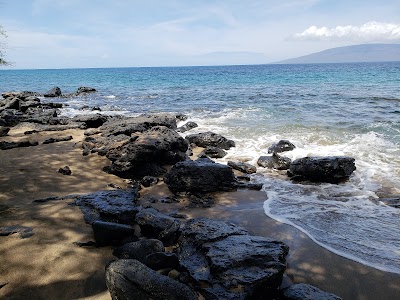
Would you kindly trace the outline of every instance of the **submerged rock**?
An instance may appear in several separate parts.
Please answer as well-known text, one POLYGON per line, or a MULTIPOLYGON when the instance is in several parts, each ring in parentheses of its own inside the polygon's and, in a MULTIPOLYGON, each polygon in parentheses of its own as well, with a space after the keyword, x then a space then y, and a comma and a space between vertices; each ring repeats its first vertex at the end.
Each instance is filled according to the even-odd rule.
POLYGON ((112 262, 106 267, 106 282, 112 298, 114 300, 132 300, 136 299, 147 300, 197 300, 198 298, 197 294, 189 287, 169 277, 162 275, 146 266, 138 261, 133 259, 128 260, 125 259, 112 262))
POLYGON ((283 152, 290 151, 296 148, 290 141, 286 140, 280 140, 279 142, 274 144, 268 148, 268 153, 278 153, 283 152))
POLYGON ((164 177, 164 181, 172 192, 192 192, 197 193, 232 190, 235 188, 236 179, 232 170, 229 166, 216 163, 208 159, 199 159, 195 161, 185 161, 175 164, 171 169, 164 177))
POLYGON ((288 173, 294 180, 309 180, 315 182, 320 182, 337 183, 348 179, 356 168, 354 158, 342 156, 334 156, 330 157, 306 157, 295 160, 291 164, 288 173))
POLYGON ((231 148, 231 147, 235 147, 235 143, 233 140, 229 140, 226 138, 218 134, 211 132, 206 132, 202 133, 194 134, 186 136, 186 138, 189 142, 194 144, 200 147, 204 147, 205 148, 210 146, 215 147, 216 147, 227 150, 231 148))
POLYGON ((262 167, 267 168, 271 168, 279 170, 286 170, 290 168, 291 160, 290 158, 279 155, 275 153, 271 156, 262 156, 258 158, 257 164, 262 167))
POLYGON ((285 300, 340 300, 343 299, 331 293, 326 292, 319 289, 313 286, 308 284, 300 283, 301 284, 296 284, 292 285, 284 291, 283 295, 285 300))

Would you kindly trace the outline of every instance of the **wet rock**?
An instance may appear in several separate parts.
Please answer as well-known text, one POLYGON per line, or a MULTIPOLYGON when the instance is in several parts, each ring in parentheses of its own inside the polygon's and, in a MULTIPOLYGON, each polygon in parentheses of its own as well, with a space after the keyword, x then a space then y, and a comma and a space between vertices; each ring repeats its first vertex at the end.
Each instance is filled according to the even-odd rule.
MULTIPOLYGON (((142 133, 139 133, 130 139, 129 141, 118 147, 109 151, 106 156, 113 162, 109 169, 109 172, 123 177, 131 177, 135 172, 138 176, 138 171, 143 171, 145 165, 152 165, 150 164, 163 165, 172 164, 187 159, 186 152, 188 146, 187 141, 182 138, 175 131, 163 126, 156 126, 142 133)), ((151 173, 143 175, 157 175, 152 173, 151 173)))
POLYGON ((77 95, 81 94, 88 93, 96 92, 96 89, 95 88, 82 86, 83 87, 80 87, 78 88, 76 93, 77 95))
POLYGON ((10 131, 10 128, 0 126, 0 137, 2 137, 7 136, 9 131, 10 131))
POLYGON ((163 243, 159 240, 155 239, 143 239, 135 242, 128 243, 121 246, 114 250, 113 255, 121 259, 135 259, 143 263, 146 263, 146 256, 156 253, 164 252, 164 247, 163 243))
POLYGON ((140 227, 142 235, 148 237, 156 238, 162 241, 166 245, 168 246, 174 243, 179 235, 180 222, 169 216, 163 214, 153 208, 147 208, 140 211, 136 216, 136 222, 140 227))
POLYGON ((188 118, 188 116, 180 113, 175 115, 176 119, 180 120, 181 121, 186 121, 188 118))
POLYGON ((239 171, 243 173, 250 174, 256 173, 257 170, 256 167, 248 163, 242 162, 238 162, 228 161, 227 165, 234 169, 239 171))
POLYGON ((229 140, 222 136, 218 134, 211 132, 206 132, 202 133, 194 134, 186 136, 186 138, 189 142, 194 144, 200 147, 204 147, 205 148, 209 146, 216 147, 227 150, 231 148, 231 147, 235 147, 235 142, 231 140, 229 140))
POLYGON ((236 185, 237 188, 244 189, 257 190, 261 190, 263 186, 263 184, 262 183, 244 182, 237 182, 236 185))
POLYGON ((208 159, 199 159, 195 161, 185 161, 175 164, 171 169, 164 177, 164 181, 172 192, 191 192, 198 193, 220 191, 226 191, 233 190, 235 187, 236 179, 231 168, 225 165, 215 163, 208 159))
POLYGON ((288 173, 292 178, 294 180, 309 180, 315 182, 320 182, 337 183, 348 179, 355 169, 356 170, 354 158, 342 156, 334 156, 330 157, 306 157, 298 159, 292 162, 288 173))
POLYGON ((271 168, 279 170, 285 170, 289 169, 291 163, 291 159, 287 157, 281 156, 275 153, 271 156, 262 156, 258 159, 257 164, 262 167, 267 168, 271 168))
POLYGON ((7 236, 13 234, 18 233, 21 239, 22 238, 23 239, 28 238, 34 235, 33 228, 31 227, 24 226, 18 225, 14 225, 12 226, 0 227, 0 236, 7 236))
POLYGON ((268 148, 268 153, 278 153, 288 151, 295 149, 295 147, 290 141, 286 140, 280 140, 279 142, 274 144, 268 148))
POLYGON ((147 266, 154 270, 179 268, 180 263, 178 257, 176 253, 164 252, 158 252, 147 255, 144 262, 146 266, 147 266))
POLYGON ((192 122, 190 121, 178 128, 177 127, 177 131, 182 133, 188 131, 197 127, 198 127, 198 124, 194 122, 192 122))
POLYGON ((35 97, 29 97, 24 100, 25 101, 20 100, 19 105, 19 110, 23 111, 21 112, 26 112, 29 108, 34 107, 32 108, 41 106, 40 99, 35 97))
POLYGON ((2 93, 2 97, 5 99, 10 98, 14 98, 14 97, 18 98, 22 100, 24 100, 29 97, 39 97, 43 95, 41 94, 36 92, 28 91, 22 91, 20 92, 8 92, 2 93))
POLYGON ((95 241, 98 246, 119 245, 124 243, 124 241, 131 240, 138 240, 137 236, 135 234, 135 228, 129 225, 109 222, 100 221, 96 221, 92 223, 92 227, 94 234, 95 241))
POLYGON ((208 146, 210 147, 206 147, 198 156, 200 158, 208 157, 213 158, 222 158, 227 155, 227 152, 220 148, 214 147, 208 146))
POLYGON ((157 184, 159 180, 158 179, 157 177, 151 176, 145 176, 145 178, 144 176, 140 182, 144 187, 149 187, 157 184))
POLYGON ((325 292, 311 285, 301 283, 299 284, 295 284, 286 289, 283 294, 284 298, 282 299, 291 300, 339 300, 343 299, 331 293, 325 292))
POLYGON ((42 143, 45 144, 49 144, 59 142, 72 140, 74 138, 71 136, 64 136, 66 137, 51 138, 47 139, 42 143))
POLYGON ((31 142, 33 141, 28 141, 12 142, 0 141, 0 149, 3 150, 7 150, 20 147, 26 147, 37 146, 38 144, 38 142, 37 141, 31 142))
POLYGON ((400 196, 398 197, 382 198, 377 199, 384 204, 388 206, 390 206, 396 208, 400 208, 400 196))
POLYGON ((72 173, 72 172, 68 166, 64 166, 66 167, 59 168, 58 172, 64 175, 71 175, 72 173))
POLYGON ((188 206, 192 208, 206 208, 214 206, 215 200, 211 195, 203 194, 190 194, 188 197, 188 199, 190 203, 188 206))
POLYGON ((119 260, 110 263, 106 268, 106 283, 111 295, 112 299, 117 300, 131 300, 135 299, 150 300, 197 300, 198 298, 197 294, 189 287, 173 279, 163 275, 147 267, 143 264, 136 260, 119 260))
POLYGON ((84 215, 85 221, 90 224, 96 220, 100 220, 125 224, 135 224, 135 217, 141 208, 136 205, 136 202, 138 198, 138 193, 137 189, 133 189, 129 190, 121 190, 101 191, 81 196, 76 199, 75 204, 80 207, 84 215))
POLYGON ((0 110, 0 126, 2 126, 11 127, 16 125, 21 122, 20 121, 22 116, 22 113, 21 112, 17 110, 13 110, 9 109, 1 111, 1 108, 0 110))
POLYGON ((53 87, 53 88, 42 96, 47 97, 60 97, 62 95, 61 90, 59 87, 53 87))

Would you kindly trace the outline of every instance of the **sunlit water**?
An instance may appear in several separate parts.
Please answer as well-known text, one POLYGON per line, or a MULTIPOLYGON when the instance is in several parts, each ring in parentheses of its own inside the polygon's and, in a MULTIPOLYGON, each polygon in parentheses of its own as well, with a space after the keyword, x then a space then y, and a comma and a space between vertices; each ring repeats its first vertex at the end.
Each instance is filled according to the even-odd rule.
POLYGON ((211 67, 90 69, 50 70, 20 70, 0 71, 0 91, 27 90, 45 92, 54 86, 59 86, 63 92, 74 92, 78 86, 93 86, 99 91, 89 96, 58 100, 69 105, 62 113, 69 116, 88 112, 79 110, 83 105, 100 106, 104 113, 135 115, 146 112, 178 112, 186 114, 200 126, 190 133, 210 130, 223 135, 236 141, 236 145, 221 162, 240 159, 255 164, 259 156, 267 154, 267 147, 281 139, 288 139, 296 145, 296 149, 284 154, 293 159, 308 156, 348 155, 355 158, 357 169, 348 182, 337 185, 327 184, 306 184, 292 183, 283 172, 259 168, 254 180, 262 182, 269 199, 263 205, 267 215, 279 221, 293 225, 309 235, 317 243, 338 254, 382 270, 400 273, 400 210, 380 204, 377 196, 400 195, 400 63, 369 63, 364 64, 279 65, 211 67))

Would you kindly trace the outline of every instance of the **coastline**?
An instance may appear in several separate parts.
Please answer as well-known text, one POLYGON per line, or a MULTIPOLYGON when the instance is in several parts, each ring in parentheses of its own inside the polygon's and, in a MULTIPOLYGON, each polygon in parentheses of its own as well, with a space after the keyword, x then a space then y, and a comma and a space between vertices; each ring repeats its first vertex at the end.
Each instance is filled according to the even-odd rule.
MULTIPOLYGON (((16 233, 3 238, 0 247, 1 283, 9 282, 0 291, 0 297, 19 299, 28 297, 32 299, 55 298, 74 299, 111 299, 105 285, 104 266, 113 259, 111 247, 97 248, 79 248, 72 242, 92 240, 92 231, 90 226, 84 223, 82 214, 78 207, 67 205, 71 200, 52 201, 42 204, 33 204, 32 200, 55 196, 63 196, 71 194, 83 194, 111 188, 109 183, 125 188, 126 184, 122 178, 102 172, 102 167, 110 163, 105 157, 92 154, 83 157, 78 143, 83 139, 83 130, 71 129, 63 132, 41 132, 28 137, 41 142, 50 136, 65 135, 73 135, 73 140, 54 144, 0 151, 0 160, 2 167, 0 186, 1 215, 0 226, 20 225, 33 227, 35 235, 27 239, 20 239, 16 233), (73 172, 70 177, 57 173, 57 169, 67 164, 73 172)), ((204 217, 227 220, 243 226, 252 234, 269 237, 286 242, 290 249, 287 259, 288 267, 286 273, 295 283, 305 282, 334 293, 346 299, 394 299, 400 295, 400 275, 380 271, 343 258, 319 246, 304 234, 293 227, 275 221, 264 215, 263 204, 267 196, 261 191, 239 190, 235 192, 215 193, 216 204, 210 208, 186 208, 174 203, 153 205, 161 211, 176 210, 191 217, 204 217)), ((154 187, 142 189, 141 195, 151 195, 166 196, 171 194, 166 186, 161 183, 154 187)), ((1 139, 8 141, 16 141, 24 137, 23 132, 29 129, 24 126, 12 127, 9 136, 1 139)))

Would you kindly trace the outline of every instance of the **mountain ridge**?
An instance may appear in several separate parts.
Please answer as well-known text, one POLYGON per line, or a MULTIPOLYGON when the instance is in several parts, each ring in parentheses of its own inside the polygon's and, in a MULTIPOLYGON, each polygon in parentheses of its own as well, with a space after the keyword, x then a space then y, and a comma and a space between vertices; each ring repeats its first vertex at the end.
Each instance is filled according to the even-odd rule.
POLYGON ((355 45, 332 48, 318 52, 298 57, 275 62, 277 64, 296 64, 319 63, 340 63, 363 62, 381 62, 400 61, 400 44, 358 44, 360 45, 355 45))

